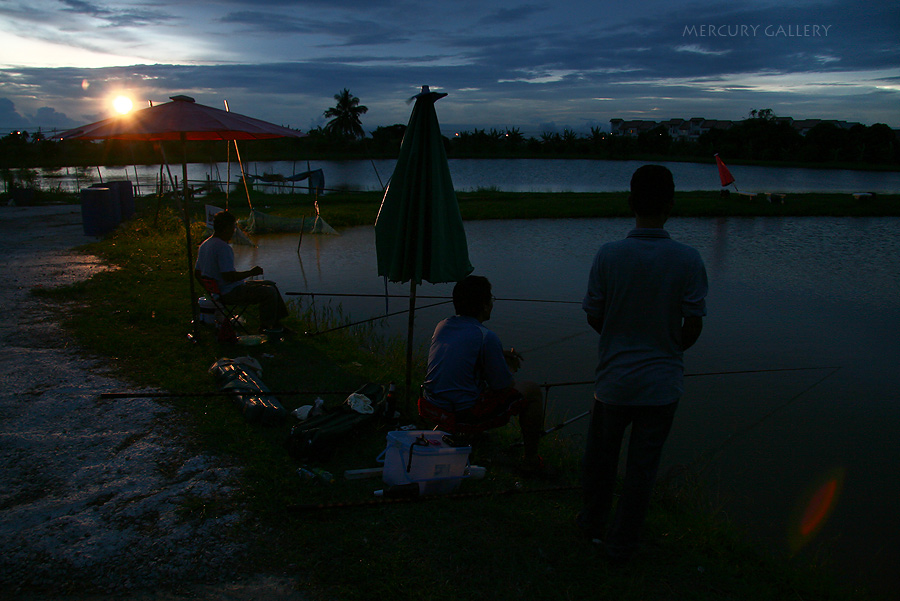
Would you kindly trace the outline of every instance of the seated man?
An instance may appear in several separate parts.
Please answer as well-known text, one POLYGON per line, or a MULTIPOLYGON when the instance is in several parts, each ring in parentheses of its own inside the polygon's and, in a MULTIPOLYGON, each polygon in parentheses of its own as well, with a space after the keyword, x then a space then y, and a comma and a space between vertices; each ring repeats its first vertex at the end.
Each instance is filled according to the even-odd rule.
POLYGON ((220 293, 220 300, 227 304, 259 304, 261 331, 268 334, 275 334, 285 332, 279 321, 289 314, 278 289, 273 282, 265 280, 244 281, 246 278, 261 275, 264 270, 257 265, 246 271, 236 271, 234 264, 234 252, 229 243, 235 231, 236 219, 234 215, 226 211, 219 211, 213 218, 214 233, 200 245, 195 266, 195 276, 211 278, 217 282, 220 293))
POLYGON ((492 422, 494 426, 506 424, 512 415, 518 415, 525 446, 525 470, 530 471, 541 471, 545 468, 537 450, 543 422, 540 387, 533 383, 516 384, 511 372, 517 371, 522 357, 513 350, 504 350, 497 335, 482 324, 490 318, 494 300, 490 282, 485 277, 469 275, 453 288, 453 302, 456 315, 440 322, 434 332, 430 348, 424 390, 425 399, 436 407, 454 413, 457 421, 467 423, 492 422))

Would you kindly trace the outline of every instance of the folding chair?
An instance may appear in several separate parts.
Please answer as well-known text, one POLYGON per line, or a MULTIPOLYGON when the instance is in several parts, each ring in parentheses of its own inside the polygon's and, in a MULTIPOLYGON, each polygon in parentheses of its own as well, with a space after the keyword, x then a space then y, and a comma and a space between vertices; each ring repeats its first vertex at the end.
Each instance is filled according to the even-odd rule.
POLYGON ((487 430, 505 425, 510 419, 506 416, 499 416, 472 423, 460 421, 455 412, 446 410, 436 406, 426 399, 424 395, 420 395, 417 402, 418 413, 420 417, 436 424, 436 428, 456 435, 470 436, 482 433, 487 430))
POLYGON ((235 326, 245 333, 249 333, 239 318, 247 308, 248 304, 242 304, 228 305, 221 300, 221 294, 220 289, 216 280, 208 277, 200 276, 198 279, 206 294, 207 299, 214 305, 216 312, 216 322, 219 327, 219 337, 221 341, 234 342, 236 338, 235 326))

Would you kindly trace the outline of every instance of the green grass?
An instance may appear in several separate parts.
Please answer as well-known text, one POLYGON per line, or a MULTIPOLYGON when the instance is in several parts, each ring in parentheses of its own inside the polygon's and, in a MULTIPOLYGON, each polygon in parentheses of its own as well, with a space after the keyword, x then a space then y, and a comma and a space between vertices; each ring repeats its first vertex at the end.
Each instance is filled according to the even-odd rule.
MULTIPOLYGON (((301 481, 284 445, 291 423, 268 427, 246 423, 229 399, 200 395, 171 399, 199 451, 212 453, 243 467, 238 500, 251 516, 233 534, 253 544, 244 568, 249 572, 285 573, 294 576, 312 599, 416 599, 435 595, 468 600, 495 599, 864 599, 865 594, 839 582, 826 569, 766 551, 730 522, 720 509, 710 504, 700 483, 684 478, 678 483, 660 484, 647 526, 645 551, 628 567, 612 569, 576 531, 572 519, 579 507, 579 448, 555 434, 546 438, 543 453, 562 472, 556 490, 538 491, 549 484, 522 480, 503 466, 518 432, 511 424, 498 432, 487 447, 477 449, 472 462, 489 467, 486 479, 464 482, 461 491, 480 496, 364 506, 381 480, 338 480, 333 484, 301 481)), ((334 391, 321 396, 333 407, 364 382, 403 382, 405 351, 403 342, 379 337, 378 324, 344 329, 323 336, 297 336, 285 342, 243 347, 219 345, 209 330, 190 343, 189 285, 182 220, 166 207, 156 217, 156 203, 140 201, 142 218, 123 224, 111 237, 85 248, 118 268, 63 290, 34 291, 69 306, 62 317, 83 348, 106 355, 119 374, 138 387, 149 386, 176 392, 210 392, 216 389, 206 369, 221 356, 253 355, 264 365, 263 380, 273 390, 334 391)), ((478 218, 544 216, 549 210, 567 217, 585 217, 600 209, 614 216, 623 212, 624 195, 518 195, 491 192, 460 195, 464 214, 478 218)), ((372 467, 385 445, 385 427, 377 421, 342 443, 322 466, 338 476, 346 469, 372 467)), ((322 217, 335 226, 373 222, 380 195, 328 195, 322 202, 322 217)), ((338 307, 298 305, 293 300, 289 326, 301 332, 345 322, 338 307)), ((227 501, 191 498, 180 508, 183 519, 213 519, 231 509, 227 501)), ((261 198, 254 204, 282 215, 298 215, 309 209, 283 198, 261 198)), ((280 398, 287 410, 313 402, 315 393, 280 398)), ((417 419, 410 399, 401 404, 404 424, 417 419)), ((424 373, 424 349, 420 349, 414 374, 424 373)), ((196 222, 192 235, 195 245, 202 239, 202 226, 196 222)))

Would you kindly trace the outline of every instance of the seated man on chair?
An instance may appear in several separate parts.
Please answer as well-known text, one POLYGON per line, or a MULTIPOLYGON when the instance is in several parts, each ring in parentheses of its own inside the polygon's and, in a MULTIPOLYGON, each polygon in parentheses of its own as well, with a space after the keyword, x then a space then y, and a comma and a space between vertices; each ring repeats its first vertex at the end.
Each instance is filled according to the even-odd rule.
POLYGON ((474 424, 483 423, 489 428, 506 424, 512 415, 518 415, 524 441, 525 453, 524 470, 539 472, 544 470, 543 462, 538 453, 538 441, 541 436, 543 420, 540 389, 536 384, 528 382, 519 384, 514 381, 512 372, 517 371, 522 357, 512 349, 504 350, 497 335, 482 324, 490 318, 494 302, 489 281, 485 277, 471 275, 456 284, 453 290, 453 301, 456 315, 440 322, 434 332, 429 352, 427 373, 423 389, 424 399, 438 409, 452 413, 456 423, 474 424))
POLYGON ((204 277, 215 280, 219 288, 221 302, 228 304, 259 304, 261 331, 270 334, 282 333, 284 329, 280 322, 288 313, 286 306, 274 282, 263 280, 244 281, 246 278, 261 275, 264 271, 259 265, 245 271, 236 271, 234 264, 234 252, 229 243, 234 234, 236 226, 236 217, 227 211, 220 211, 213 218, 214 233, 200 245, 195 266, 195 275, 198 279, 204 277))

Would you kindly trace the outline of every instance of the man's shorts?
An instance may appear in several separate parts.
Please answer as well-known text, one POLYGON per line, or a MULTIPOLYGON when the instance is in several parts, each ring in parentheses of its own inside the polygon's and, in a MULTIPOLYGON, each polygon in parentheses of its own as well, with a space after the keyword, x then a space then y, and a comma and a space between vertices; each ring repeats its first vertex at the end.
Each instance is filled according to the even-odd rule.
POLYGON ((526 399, 520 392, 512 387, 498 390, 489 390, 483 393, 472 408, 456 412, 456 418, 458 422, 467 423, 476 423, 489 422, 491 427, 498 427, 506 424, 512 416, 520 414, 526 404, 526 399))

